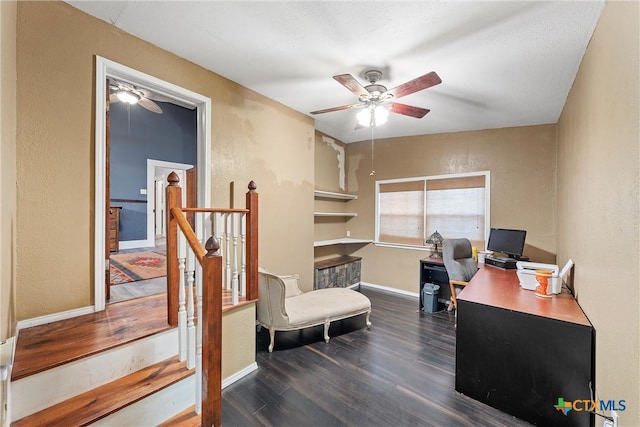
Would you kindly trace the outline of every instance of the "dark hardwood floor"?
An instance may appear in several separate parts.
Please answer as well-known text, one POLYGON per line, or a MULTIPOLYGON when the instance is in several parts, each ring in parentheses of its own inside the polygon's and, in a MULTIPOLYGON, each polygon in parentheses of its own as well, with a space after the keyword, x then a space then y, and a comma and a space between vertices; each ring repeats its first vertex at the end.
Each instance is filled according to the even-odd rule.
POLYGON ((371 330, 364 328, 364 316, 331 324, 329 344, 322 340, 322 327, 310 328, 301 332, 277 332, 274 353, 267 353, 268 333, 263 329, 257 336, 257 361, 259 369, 223 390, 223 426, 239 426, 525 426, 529 424, 458 393, 454 389, 455 351, 454 313, 444 311, 432 314, 417 312, 417 300, 369 290, 362 290, 372 301, 371 330))

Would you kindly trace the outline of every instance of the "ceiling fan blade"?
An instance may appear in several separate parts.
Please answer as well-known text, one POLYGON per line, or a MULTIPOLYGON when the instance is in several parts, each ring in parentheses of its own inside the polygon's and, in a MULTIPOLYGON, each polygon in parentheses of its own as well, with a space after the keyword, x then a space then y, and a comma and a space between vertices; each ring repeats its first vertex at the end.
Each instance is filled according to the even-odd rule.
POLYGON ((430 110, 419 107, 412 106, 404 104, 390 102, 387 104, 391 106, 390 111, 394 113, 400 114, 416 118, 421 118, 425 116, 430 110))
POLYGON ((123 90, 134 91, 136 90, 135 86, 134 86, 130 83, 114 79, 110 81, 110 88, 116 91, 119 90, 123 90))
POLYGON ((353 93, 359 97, 364 95, 368 97, 370 94, 354 77, 349 74, 343 74, 339 75, 333 76, 333 78, 353 93))
POLYGON ((319 114, 331 112, 344 110, 354 108, 359 108, 364 106, 366 104, 364 104, 358 103, 360 104, 355 104, 347 105, 336 107, 320 110, 318 110, 310 112, 310 114, 319 114))
POLYGON ((436 73, 432 71, 432 72, 426 74, 396 87, 386 92, 386 94, 392 94, 396 99, 413 93, 436 85, 442 83, 442 81, 436 73))
POLYGON ((140 91, 142 92, 144 97, 150 100, 158 102, 170 102, 174 101, 174 99, 169 97, 144 90, 145 91, 140 91))
POLYGON ((154 102, 146 98, 141 98, 138 102, 139 105, 144 108, 154 113, 160 114, 164 113, 163 112, 160 106, 154 102))

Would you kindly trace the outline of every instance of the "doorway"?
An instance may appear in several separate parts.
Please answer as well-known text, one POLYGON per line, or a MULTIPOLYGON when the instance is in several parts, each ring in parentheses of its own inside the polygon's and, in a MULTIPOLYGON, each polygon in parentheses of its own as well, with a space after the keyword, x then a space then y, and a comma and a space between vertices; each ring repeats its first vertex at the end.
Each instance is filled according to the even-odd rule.
MULTIPOLYGON (((146 159, 146 186, 148 190, 146 196, 146 238, 142 240, 121 241, 117 252, 110 252, 110 276, 108 304, 115 303, 165 292, 166 288, 166 226, 165 190, 168 184, 168 176, 173 172, 177 173, 180 184, 183 189, 182 206, 194 207, 194 203, 188 200, 190 186, 196 185, 187 178, 188 172, 194 170, 193 165, 148 159, 146 159)), ((127 213, 122 211, 121 216, 127 213)))
POLYGON ((173 170, 178 174, 180 186, 182 187, 182 206, 188 206, 187 198, 188 188, 187 171, 192 169, 195 165, 147 159, 147 188, 154 190, 147 193, 147 224, 146 241, 144 246, 153 247, 158 236, 164 237, 165 229, 165 215, 164 204, 165 190, 168 184, 167 177, 173 170))
MULTIPOLYGON (((109 275, 109 255, 106 251, 105 244, 107 238, 106 225, 106 209, 108 205, 105 201, 107 192, 106 171, 108 167, 107 136, 107 94, 106 79, 111 78, 128 81, 140 87, 172 99, 177 103, 196 109, 197 181, 202 184, 197 186, 196 200, 198 206, 210 206, 210 171, 209 162, 211 142, 211 129, 210 124, 211 100, 206 97, 101 57, 96 57, 96 128, 95 191, 95 232, 94 263, 95 267, 94 284, 95 294, 94 311, 104 310, 106 303, 105 277, 109 275)), ((151 185, 146 185, 153 198, 155 185, 152 180, 151 185)), ((153 215, 151 220, 152 234, 155 238, 153 215)))

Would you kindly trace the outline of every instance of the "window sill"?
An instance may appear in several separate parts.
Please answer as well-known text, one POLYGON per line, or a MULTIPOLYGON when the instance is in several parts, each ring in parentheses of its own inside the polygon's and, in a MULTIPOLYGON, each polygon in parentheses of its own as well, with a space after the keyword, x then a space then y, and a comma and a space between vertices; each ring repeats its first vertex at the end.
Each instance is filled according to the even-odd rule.
POLYGON ((406 245, 394 243, 390 243, 377 241, 373 241, 374 245, 376 246, 392 248, 409 250, 428 251, 433 252, 434 249, 429 247, 414 245, 406 245))

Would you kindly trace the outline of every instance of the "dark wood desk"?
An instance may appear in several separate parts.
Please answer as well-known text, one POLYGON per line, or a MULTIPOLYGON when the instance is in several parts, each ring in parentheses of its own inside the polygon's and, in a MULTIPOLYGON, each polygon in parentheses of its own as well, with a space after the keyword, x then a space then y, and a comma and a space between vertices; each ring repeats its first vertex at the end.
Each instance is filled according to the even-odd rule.
POLYGON ((554 407, 560 397, 567 401, 591 399, 590 384, 595 394, 595 355, 593 327, 572 295, 566 290, 550 298, 536 297, 533 291, 521 289, 515 270, 504 270, 483 264, 469 284, 458 296, 458 305, 456 339, 456 391, 534 424, 544 426, 579 426, 594 425, 594 416, 584 411, 571 410, 566 415, 554 407))

